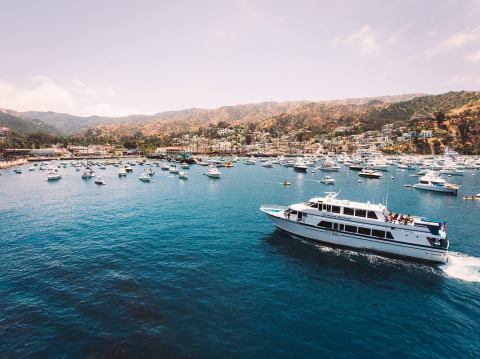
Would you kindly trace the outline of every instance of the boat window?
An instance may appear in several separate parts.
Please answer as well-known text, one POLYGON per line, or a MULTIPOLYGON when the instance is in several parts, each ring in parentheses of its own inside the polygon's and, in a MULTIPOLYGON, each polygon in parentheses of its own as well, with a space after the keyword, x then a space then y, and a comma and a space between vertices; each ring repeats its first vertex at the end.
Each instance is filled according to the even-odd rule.
POLYGON ((373 211, 368 211, 367 216, 368 218, 373 219, 378 219, 378 218, 375 212, 373 211))
POLYGON ((385 236, 385 231, 382 231, 373 229, 372 232, 372 236, 382 238, 386 237, 385 236))
POLYGON ((312 208, 318 208, 318 203, 311 203, 310 206, 312 208))
POLYGON ((436 225, 427 225, 427 227, 429 230, 431 234, 435 235, 439 235, 440 225, 434 226, 436 225))
POLYGON ((350 215, 353 216, 354 214, 354 209, 352 208, 344 207, 344 211, 342 212, 346 215, 350 215))
POLYGON ((338 206, 332 206, 332 212, 335 213, 340 213, 340 207, 338 206))
POLYGON ((345 225, 345 231, 347 232, 356 233, 357 231, 357 227, 349 225, 345 225))
POLYGON ((360 217, 366 217, 366 210, 360 209, 356 209, 355 212, 355 216, 360 217))
POLYGON ((428 184, 428 181, 420 181, 421 184, 428 184))
POLYGON ((297 219, 300 220, 302 219, 303 213, 302 212, 298 212, 297 219))
POLYGON ((290 213, 294 215, 298 214, 297 213, 297 211, 296 210, 292 210, 290 213))
POLYGON ((333 225, 333 229, 336 230, 338 230, 338 223, 334 223, 333 225))
POLYGON ((327 211, 330 212, 331 212, 331 205, 327 205, 327 211))
POLYGON ((339 230, 342 231, 344 231, 344 224, 340 224, 339 226, 339 230))
POLYGON ((358 229, 358 233, 364 235, 366 235, 370 236, 370 230, 369 228, 365 228, 359 227, 358 229))
POLYGON ((392 233, 390 232, 386 232, 386 236, 388 239, 392 239, 393 240, 394 239, 392 233))
POLYGON ((330 229, 332 228, 332 222, 326 221, 322 221, 317 225, 320 227, 330 229))

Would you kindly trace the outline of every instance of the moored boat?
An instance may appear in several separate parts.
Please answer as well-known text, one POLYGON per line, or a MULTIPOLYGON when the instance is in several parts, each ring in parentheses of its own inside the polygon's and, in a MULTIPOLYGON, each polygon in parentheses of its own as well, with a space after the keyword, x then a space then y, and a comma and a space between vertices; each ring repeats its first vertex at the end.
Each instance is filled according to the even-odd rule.
POLYGON ((146 173, 144 171, 144 174, 143 172, 139 178, 140 181, 145 182, 150 182, 151 180, 150 176, 146 173))
POLYGON ((103 177, 99 175, 97 176, 96 177, 94 181, 94 183, 100 185, 104 185, 106 184, 103 178, 101 178, 103 177))
POLYGON ((54 181, 58 180, 62 178, 62 175, 55 169, 47 172, 47 181, 54 181))
POLYGON ((417 183, 413 185, 413 188, 431 191, 437 192, 441 193, 452 194, 456 196, 459 188, 459 186, 455 184, 449 183, 439 176, 436 172, 432 171, 428 171, 424 176, 420 177, 417 183))
POLYGON ((301 159, 297 159, 293 167, 294 167, 294 170, 298 172, 307 172, 308 167, 306 163, 301 159))
POLYGON ((208 170, 206 174, 208 177, 213 178, 220 178, 221 174, 221 173, 216 166, 209 166, 208 170))
POLYGON ((362 177, 378 179, 382 177, 382 173, 379 172, 372 169, 370 169, 364 168, 358 175, 362 177))

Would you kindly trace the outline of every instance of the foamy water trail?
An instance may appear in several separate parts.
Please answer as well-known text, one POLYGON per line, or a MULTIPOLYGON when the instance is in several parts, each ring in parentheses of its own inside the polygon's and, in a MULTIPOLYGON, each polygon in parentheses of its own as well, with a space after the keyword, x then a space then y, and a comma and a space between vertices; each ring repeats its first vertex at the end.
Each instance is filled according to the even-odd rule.
POLYGON ((468 256, 463 254, 454 252, 449 252, 449 259, 447 264, 441 266, 441 268, 445 274, 446 274, 450 277, 462 280, 469 282, 480 282, 480 258, 468 256))

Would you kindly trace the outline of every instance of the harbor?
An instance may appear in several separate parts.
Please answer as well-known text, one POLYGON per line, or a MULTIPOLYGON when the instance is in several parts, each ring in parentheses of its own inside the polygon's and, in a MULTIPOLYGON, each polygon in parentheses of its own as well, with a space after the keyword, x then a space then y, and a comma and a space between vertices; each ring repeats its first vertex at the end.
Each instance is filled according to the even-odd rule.
MULTIPOLYGON (((353 341, 365 336, 396 335, 403 322, 398 313, 408 313, 409 318, 419 324, 426 315, 441 334, 445 346, 459 346, 457 326, 464 322, 457 310, 469 315, 468 330, 478 332, 478 304, 480 276, 480 251, 475 230, 480 214, 480 201, 465 201, 464 194, 480 192, 479 170, 465 168, 463 176, 444 177, 461 186, 457 196, 403 187, 418 182, 419 165, 415 170, 403 169, 396 164, 389 165, 381 179, 363 179, 345 163, 338 164, 338 171, 322 171, 322 158, 305 172, 298 172, 289 164, 273 158, 271 167, 262 166, 266 159, 206 157, 184 169, 182 163, 142 158, 91 162, 90 169, 104 180, 104 186, 94 183, 95 177, 81 179, 88 163, 60 160, 46 163, 47 170, 28 170, 32 163, 22 165, 20 174, 14 173, 13 168, 2 170, 0 178, 1 254, 0 272, 3 303, 8 307, 2 324, 13 334, 21 330, 26 343, 24 351, 54 356, 60 346, 40 348, 36 339, 40 331, 75 322, 75 331, 53 331, 51 337, 73 356, 83 356, 84 340, 97 342, 94 351, 111 352, 133 340, 132 333, 141 332, 151 346, 157 347, 159 341, 168 341, 169 345, 161 349, 164 356, 196 356, 197 352, 231 355, 237 352, 260 354, 249 333, 263 332, 257 342, 264 349, 279 338, 278 348, 300 348, 311 356, 320 353, 317 344, 306 349, 294 333, 308 323, 310 330, 300 337, 314 343, 322 343, 322 352, 335 350, 338 341, 323 341, 321 333, 327 330, 335 337, 347 336, 353 341), (338 198, 359 202, 382 203, 399 213, 417 215, 446 224, 449 244, 448 263, 434 265, 358 250, 327 245, 293 237, 275 227, 259 209, 264 204, 288 205, 324 196, 327 191, 340 192, 338 198), (366 306, 372 306, 376 309, 351 320, 341 313, 359 311, 366 306), (54 167, 62 176, 60 180, 46 181, 48 166, 54 167), (206 176, 211 162, 219 164, 220 179, 206 176), (469 297, 453 311, 437 309, 452 307, 451 297, 469 297), (188 180, 181 180, 171 165, 188 174, 188 180), (104 330, 117 338, 115 343, 97 333, 104 330), (336 180, 332 186, 321 182, 326 175, 336 180), (123 165, 130 170, 124 176, 118 176, 123 165), (147 183, 138 179, 144 172, 150 179, 147 183), (232 160, 231 168, 220 165, 232 160), (335 326, 340 317, 345 325, 335 326), (336 297, 334 302, 319 298, 336 297), (289 335, 282 334, 287 326, 289 335)), ((400 340, 388 347, 372 342, 363 349, 367 357, 407 350, 407 344, 400 340)), ((441 354, 436 337, 426 337, 420 346, 421 350, 441 354)), ((143 347, 132 343, 129 349, 148 357, 143 347)), ((466 157, 466 163, 476 163, 476 158, 466 157)))

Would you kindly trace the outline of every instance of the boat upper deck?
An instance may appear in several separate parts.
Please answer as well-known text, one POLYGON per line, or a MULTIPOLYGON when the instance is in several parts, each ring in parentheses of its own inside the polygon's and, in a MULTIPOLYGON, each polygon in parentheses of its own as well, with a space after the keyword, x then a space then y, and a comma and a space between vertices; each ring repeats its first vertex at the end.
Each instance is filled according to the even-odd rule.
POLYGON ((306 203, 301 203, 290 206, 292 210, 300 211, 314 214, 316 211, 329 212, 333 214, 340 215, 389 223, 393 225, 427 227, 437 228, 441 231, 441 222, 429 220, 421 217, 408 214, 396 213, 388 210, 386 206, 382 204, 376 204, 336 199, 338 193, 328 192, 325 197, 315 197, 311 199, 306 203))

